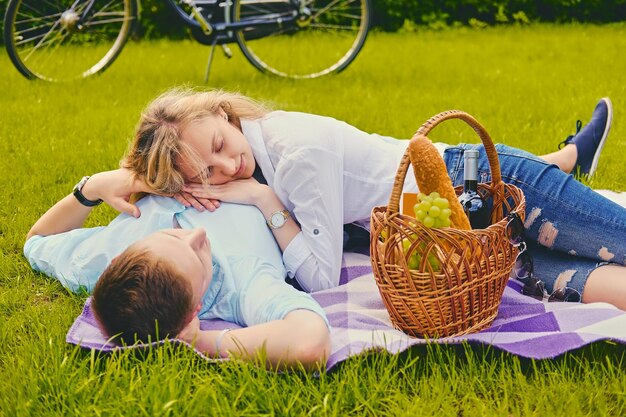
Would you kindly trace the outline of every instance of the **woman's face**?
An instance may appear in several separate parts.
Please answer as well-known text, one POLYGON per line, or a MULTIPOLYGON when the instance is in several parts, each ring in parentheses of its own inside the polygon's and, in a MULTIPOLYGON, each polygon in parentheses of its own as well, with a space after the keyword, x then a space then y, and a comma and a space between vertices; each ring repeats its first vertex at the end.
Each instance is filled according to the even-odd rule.
POLYGON ((204 229, 198 228, 196 229, 167 229, 155 233, 138 242, 139 246, 148 250, 155 256, 169 262, 174 261, 174 266, 189 282, 192 289, 194 306, 199 305, 211 281, 213 270, 210 244, 208 240, 204 229))
POLYGON ((183 130, 181 139, 197 153, 205 165, 202 169, 194 166, 187 161, 180 161, 180 168, 186 182, 195 183, 201 183, 201 173, 204 172, 210 184, 219 185, 238 179, 251 178, 255 168, 255 162, 250 145, 240 130, 225 119, 226 115, 222 112, 221 114, 204 118, 191 123, 183 130))

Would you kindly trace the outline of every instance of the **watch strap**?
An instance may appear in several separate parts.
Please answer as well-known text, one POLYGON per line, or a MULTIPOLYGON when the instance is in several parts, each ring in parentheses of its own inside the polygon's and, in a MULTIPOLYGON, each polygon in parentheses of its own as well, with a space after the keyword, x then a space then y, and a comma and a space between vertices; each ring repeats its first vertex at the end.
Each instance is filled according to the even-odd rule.
POLYGON ((76 186, 74 187, 73 192, 74 197, 83 205, 88 207, 92 207, 100 205, 103 201, 102 199, 94 200, 90 200, 85 197, 82 193, 82 189, 88 180, 89 180, 90 176, 84 176, 76 186))

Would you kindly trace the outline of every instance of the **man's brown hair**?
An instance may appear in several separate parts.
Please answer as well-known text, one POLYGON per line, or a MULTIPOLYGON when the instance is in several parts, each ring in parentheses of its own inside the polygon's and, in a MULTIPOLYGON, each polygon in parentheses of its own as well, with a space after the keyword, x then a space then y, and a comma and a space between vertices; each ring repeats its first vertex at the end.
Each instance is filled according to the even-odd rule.
POLYGON ((118 343, 132 344, 137 340, 145 342, 159 340, 168 336, 174 337, 182 330, 194 307, 191 285, 170 262, 156 257, 147 250, 136 250, 131 246, 111 262, 99 279, 93 291, 92 309, 97 319, 103 327, 108 336, 118 343))

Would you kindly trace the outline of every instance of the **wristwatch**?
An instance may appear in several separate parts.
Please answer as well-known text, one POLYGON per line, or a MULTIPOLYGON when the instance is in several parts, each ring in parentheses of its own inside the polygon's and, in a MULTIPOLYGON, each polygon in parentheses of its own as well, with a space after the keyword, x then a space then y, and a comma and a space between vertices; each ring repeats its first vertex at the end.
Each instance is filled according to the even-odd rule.
POLYGON ((273 230, 282 227, 290 216, 290 212, 287 210, 283 210, 279 211, 272 213, 267 220, 268 227, 273 230))
POLYGON ((76 199, 83 205, 88 207, 92 207, 100 205, 104 201, 100 199, 93 201, 95 200, 90 200, 85 197, 82 193, 82 189, 88 180, 89 180, 90 176, 85 176, 73 187, 73 194, 76 199))

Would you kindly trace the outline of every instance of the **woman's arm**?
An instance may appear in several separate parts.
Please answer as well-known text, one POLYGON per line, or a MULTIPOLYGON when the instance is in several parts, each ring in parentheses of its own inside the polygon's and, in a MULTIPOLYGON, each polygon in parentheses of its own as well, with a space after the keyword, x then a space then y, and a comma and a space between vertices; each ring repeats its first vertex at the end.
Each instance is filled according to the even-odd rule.
MULTIPOLYGON (((124 169, 111 170, 92 175, 82 188, 82 194, 89 200, 93 201, 101 199, 115 209, 119 211, 128 213, 136 217, 140 216, 139 208, 128 202, 131 195, 138 192, 148 192, 147 187, 143 181, 134 177, 130 170, 124 169)), ((83 223, 94 208, 85 206, 76 199, 72 193, 58 202, 41 216, 28 232, 26 240, 35 235, 40 235, 44 236, 62 233, 82 227, 83 223)))
MULTIPOLYGON (((338 285, 343 251, 343 197, 342 156, 326 150, 302 148, 294 156, 295 160, 279 164, 276 171, 276 177, 283 179, 278 186, 294 208, 293 214, 281 228, 271 230, 283 253, 283 260, 291 276, 295 276, 302 288, 309 292, 331 288, 338 285), (295 222, 294 217, 301 224, 302 228, 295 222)), ((199 198, 207 198, 243 204, 255 204, 266 218, 285 207, 274 190, 251 178, 208 187, 199 184, 187 185, 184 190, 199 198)))
MULTIPOLYGON (((285 207, 272 189, 266 185, 261 184, 253 178, 246 179, 237 180, 221 185, 212 185, 208 187, 198 184, 190 184, 185 186, 185 190, 195 197, 205 199, 213 199, 226 202, 241 204, 254 205, 260 210, 267 220, 273 214, 285 210, 285 207)), ((282 227, 276 229, 272 229, 274 236, 281 250, 283 252, 296 235, 300 232, 300 228, 291 215, 282 227)))
POLYGON ((220 352, 216 351, 217 338, 222 331, 202 331, 199 327, 199 321, 196 316, 177 336, 193 345, 200 351, 210 356, 228 357, 229 355, 247 360, 254 361, 260 353, 265 355, 266 365, 273 369, 286 369, 296 367, 301 364, 308 369, 314 369, 325 364, 330 352, 330 332, 323 319, 317 314, 308 310, 295 310, 287 314, 283 319, 230 331, 223 335, 220 342, 220 352))

